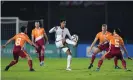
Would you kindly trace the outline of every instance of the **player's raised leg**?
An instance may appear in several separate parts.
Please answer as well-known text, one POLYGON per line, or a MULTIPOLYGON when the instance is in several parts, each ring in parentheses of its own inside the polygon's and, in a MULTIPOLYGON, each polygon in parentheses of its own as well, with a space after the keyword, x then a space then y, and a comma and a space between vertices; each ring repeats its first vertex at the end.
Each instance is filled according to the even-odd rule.
POLYGON ((96 57, 96 53, 97 55, 100 51, 101 52, 99 48, 95 48, 97 49, 93 52, 90 64, 88 67, 88 69, 92 69, 90 68, 93 67, 93 64, 96 57))

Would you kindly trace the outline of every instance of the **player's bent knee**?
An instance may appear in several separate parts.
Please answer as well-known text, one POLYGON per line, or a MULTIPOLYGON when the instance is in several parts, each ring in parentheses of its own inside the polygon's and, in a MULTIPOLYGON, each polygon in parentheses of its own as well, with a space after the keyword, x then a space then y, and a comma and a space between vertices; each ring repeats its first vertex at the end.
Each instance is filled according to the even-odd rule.
POLYGON ((98 48, 95 48, 97 49, 93 52, 96 54, 97 54, 102 51, 98 48))
POLYGON ((65 52, 69 55, 71 55, 70 49, 69 49, 65 52))

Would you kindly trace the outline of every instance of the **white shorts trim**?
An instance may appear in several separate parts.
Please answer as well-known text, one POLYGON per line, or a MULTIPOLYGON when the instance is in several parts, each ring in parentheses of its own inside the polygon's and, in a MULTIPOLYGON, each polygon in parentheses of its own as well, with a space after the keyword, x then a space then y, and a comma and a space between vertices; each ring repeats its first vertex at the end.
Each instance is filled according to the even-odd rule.
POLYGON ((43 38, 43 35, 40 36, 35 39, 35 42, 43 38))

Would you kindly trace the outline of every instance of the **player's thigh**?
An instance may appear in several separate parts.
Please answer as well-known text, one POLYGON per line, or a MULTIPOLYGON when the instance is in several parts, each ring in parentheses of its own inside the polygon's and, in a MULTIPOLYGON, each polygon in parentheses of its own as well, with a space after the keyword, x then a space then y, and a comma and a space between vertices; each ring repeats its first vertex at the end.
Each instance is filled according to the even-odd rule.
POLYGON ((43 46, 42 44, 40 49, 42 49, 40 50, 44 52, 45 48, 44 44, 43 46))
POLYGON ((31 58, 29 54, 28 54, 26 50, 21 50, 21 52, 19 54, 20 57, 23 58, 27 58, 29 61, 31 58))
POLYGON ((15 61, 18 61, 19 57, 18 53, 13 53, 13 57, 15 61))
POLYGON ((41 47, 38 43, 34 43, 39 47, 37 48, 35 48, 37 53, 40 53, 41 49, 41 47))
POLYGON ((95 54, 97 54, 102 51, 97 47, 94 51, 95 54))
POLYGON ((123 56, 122 53, 118 53, 120 54, 117 54, 116 58, 117 56, 117 59, 123 60, 123 56))
POLYGON ((55 42, 57 48, 59 48, 64 47, 64 45, 62 41, 63 40, 55 42))
POLYGON ((108 51, 109 45, 109 43, 107 43, 105 44, 96 46, 100 49, 100 51, 106 50, 104 51, 108 51))
POLYGON ((105 56, 106 59, 110 59, 114 57, 115 56, 111 54, 113 53, 107 53, 105 56))
POLYGON ((21 48, 19 46, 17 47, 18 46, 14 47, 13 52, 13 56, 14 60, 18 61, 19 57, 19 53, 21 50, 21 48))

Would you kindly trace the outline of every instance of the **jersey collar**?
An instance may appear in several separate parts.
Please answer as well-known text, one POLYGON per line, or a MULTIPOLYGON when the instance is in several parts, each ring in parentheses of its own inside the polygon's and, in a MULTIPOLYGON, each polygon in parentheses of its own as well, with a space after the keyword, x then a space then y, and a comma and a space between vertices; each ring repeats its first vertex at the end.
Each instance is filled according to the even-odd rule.
POLYGON ((26 34, 22 32, 21 32, 20 34, 26 34))
MULTIPOLYGON (((41 27, 37 28, 40 29, 40 28, 41 27)), ((37 29, 36 27, 35 29, 37 29)))
MULTIPOLYGON (((107 34, 108 31, 107 30, 104 34, 107 34)), ((101 33, 103 34, 103 32, 101 33)))

